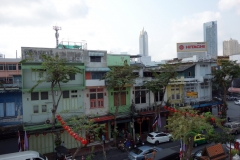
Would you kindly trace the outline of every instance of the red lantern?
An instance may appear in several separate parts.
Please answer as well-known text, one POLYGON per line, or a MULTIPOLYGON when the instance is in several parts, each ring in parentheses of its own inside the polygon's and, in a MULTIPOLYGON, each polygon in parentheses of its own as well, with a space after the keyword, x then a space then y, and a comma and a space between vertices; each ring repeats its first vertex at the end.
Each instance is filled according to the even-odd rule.
POLYGON ((66 130, 68 130, 69 127, 68 126, 64 126, 62 127, 66 130))
POLYGON ((59 119, 60 117, 60 115, 56 115, 56 118, 59 119))
POLYGON ((74 133, 75 132, 71 131, 68 133, 72 136, 74 133))
POLYGON ((43 135, 45 136, 47 133, 44 132, 43 135))
POLYGON ((35 134, 36 137, 40 136, 38 135, 40 134, 35 134))
POLYGON ((78 135, 76 133, 73 137, 77 140, 78 139, 78 135))
POLYGON ((171 108, 172 107, 167 107, 167 111, 168 109, 170 112, 171 108))
POLYGON ((164 106, 164 109, 167 109, 167 106, 164 106))
POLYGON ((63 121, 59 122, 62 124, 63 127, 66 123, 63 121))
POLYGON ((76 134, 77 136, 77 134, 73 132, 74 133, 70 136, 75 137, 76 134))
POLYGON ((214 121, 215 119, 216 118, 212 117, 211 120, 214 121))
POLYGON ((67 131, 70 135, 71 129, 72 128, 69 128, 68 127, 67 131))

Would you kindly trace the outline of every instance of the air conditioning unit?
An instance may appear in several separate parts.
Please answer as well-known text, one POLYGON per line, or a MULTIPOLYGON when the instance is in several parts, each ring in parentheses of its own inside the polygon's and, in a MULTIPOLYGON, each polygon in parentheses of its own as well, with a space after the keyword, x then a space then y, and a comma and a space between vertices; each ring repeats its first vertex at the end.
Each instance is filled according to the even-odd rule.
POLYGON ((51 122, 51 120, 50 119, 46 119, 45 122, 46 124, 50 124, 51 122))

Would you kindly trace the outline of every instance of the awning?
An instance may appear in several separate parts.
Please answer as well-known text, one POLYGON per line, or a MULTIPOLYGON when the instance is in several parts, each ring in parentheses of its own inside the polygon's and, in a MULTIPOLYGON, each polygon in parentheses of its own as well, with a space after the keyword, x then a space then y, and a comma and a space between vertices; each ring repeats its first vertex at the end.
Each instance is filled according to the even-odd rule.
POLYGON ((92 119, 96 122, 106 121, 114 119, 114 116, 104 116, 102 117, 98 117, 92 119))
POLYGON ((105 72, 110 71, 110 68, 86 68, 86 72, 95 72, 93 71, 98 72, 105 72))
POLYGON ((223 103, 220 101, 212 101, 214 102, 210 102, 201 104, 197 104, 190 106, 193 108, 200 108, 210 106, 216 105, 220 105, 223 103))
POLYGON ((104 53, 100 52, 88 52, 89 56, 104 56, 104 53))

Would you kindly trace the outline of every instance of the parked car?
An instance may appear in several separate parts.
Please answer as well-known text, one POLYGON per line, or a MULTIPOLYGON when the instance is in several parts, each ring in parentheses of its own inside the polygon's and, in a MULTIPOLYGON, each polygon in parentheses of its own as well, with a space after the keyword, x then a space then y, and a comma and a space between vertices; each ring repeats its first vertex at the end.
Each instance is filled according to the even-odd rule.
POLYGON ((145 159, 145 155, 148 158, 153 157, 154 154, 158 154, 162 149, 163 148, 156 147, 144 146, 140 146, 140 147, 133 149, 130 153, 129 151, 128 158, 130 160, 141 160, 145 159))
POLYGON ((218 101, 222 101, 222 98, 218 97, 213 97, 214 100, 218 101))
POLYGON ((237 97, 232 96, 228 96, 227 95, 226 100, 230 101, 237 100, 237 97))
POLYGON ((148 134, 147 138, 147 142, 149 143, 158 145, 159 143, 168 142, 172 140, 172 135, 168 133, 162 132, 152 132, 148 134))
POLYGON ((194 147, 197 147, 199 145, 208 143, 208 141, 205 136, 201 134, 198 134, 194 136, 194 144, 193 142, 194 147))
POLYGON ((237 105, 239 105, 240 104, 240 100, 238 100, 233 102, 237 105))
POLYGON ((240 122, 236 121, 232 122, 228 122, 224 124, 224 128, 225 126, 228 130, 227 133, 232 134, 236 134, 236 136, 239 132, 240 134, 240 122))

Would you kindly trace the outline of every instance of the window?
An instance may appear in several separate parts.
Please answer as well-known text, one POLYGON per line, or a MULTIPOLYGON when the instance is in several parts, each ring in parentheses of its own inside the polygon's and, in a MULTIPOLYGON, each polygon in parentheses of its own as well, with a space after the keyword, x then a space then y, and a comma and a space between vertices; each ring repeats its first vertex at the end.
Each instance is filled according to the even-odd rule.
POLYGON ((195 87, 194 84, 186 84, 185 87, 184 85, 185 91, 189 91, 194 92, 195 91, 195 87))
POLYGON ((18 64, 18 70, 21 70, 21 64, 18 64))
POLYGON ((3 103, 0 103, 0 117, 4 117, 4 108, 3 103))
POLYGON ((33 113, 39 113, 39 109, 38 105, 34 105, 36 106, 33 106, 33 113))
POLYGON ((189 70, 188 75, 188 77, 191 77, 191 72, 189 70))
POLYGON ((0 64, 0 70, 4 70, 4 64, 0 64))
POLYGON ((101 79, 105 74, 105 72, 92 72, 91 75, 91 79, 101 79))
POLYGON ((171 91, 172 97, 171 95, 172 99, 180 99, 180 86, 178 85, 171 85, 171 91))
POLYGON ((70 96, 69 95, 69 91, 63 91, 63 98, 69 98, 70 96))
POLYGON ((6 116, 15 116, 15 103, 6 103, 6 116))
MULTIPOLYGON (((126 93, 127 92, 123 91, 120 96, 120 106, 125 105, 126 105, 126 93)), ((118 97, 118 93, 115 92, 114 95, 114 106, 117 106, 118 97)))
POLYGON ((47 112, 47 105, 42 105, 42 110, 43 114, 45 112, 47 112))
POLYGON ((48 100, 48 92, 41 92, 41 100, 48 100))
POLYGON ((146 99, 147 89, 144 88, 146 87, 135 87, 135 104, 137 104, 146 103, 146 99))
POLYGON ((208 88, 208 86, 209 88, 208 83, 201 83, 201 89, 208 88))
POLYGON ((90 56, 90 62, 101 62, 101 57, 99 56, 90 56))
POLYGON ((97 89, 90 89, 90 108, 103 108, 104 106, 104 97, 103 88, 99 88, 97 89))
POLYGON ((39 100, 39 93, 37 92, 32 92, 31 94, 31 98, 32 102, 34 100, 39 100))
POLYGON ((7 70, 16 70, 16 64, 7 64, 7 70))
POLYGON ((70 74, 69 77, 70 80, 75 80, 75 74, 70 74))
POLYGON ((162 101, 163 99, 163 92, 160 91, 155 93, 154 94, 156 102, 162 101))

